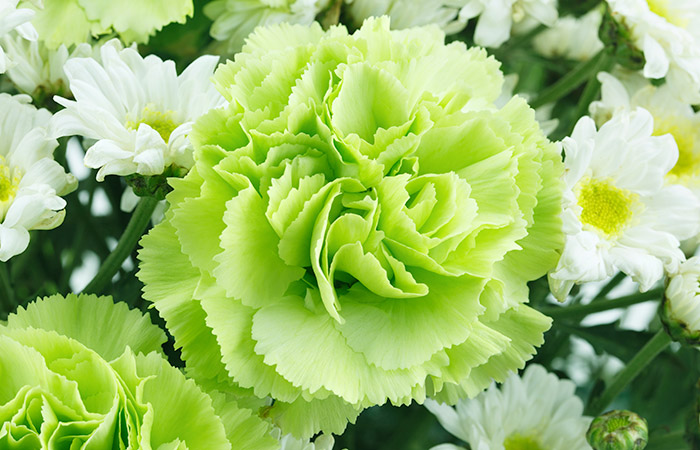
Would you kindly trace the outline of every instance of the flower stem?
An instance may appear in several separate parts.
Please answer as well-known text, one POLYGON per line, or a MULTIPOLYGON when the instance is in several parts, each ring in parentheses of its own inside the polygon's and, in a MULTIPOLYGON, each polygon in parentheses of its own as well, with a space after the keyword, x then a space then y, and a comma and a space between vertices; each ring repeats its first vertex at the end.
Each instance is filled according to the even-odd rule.
POLYGON ((647 365, 672 342, 670 336, 662 329, 657 332, 647 343, 627 364, 614 378, 599 397, 590 400, 587 406, 584 414, 595 417, 601 414, 604 410, 647 365))
POLYGON ((604 300, 598 297, 588 304, 571 306, 552 306, 540 308, 540 312, 555 319, 570 318, 576 318, 598 312, 625 307, 639 303, 660 298, 663 293, 663 288, 658 288, 642 293, 637 293, 615 299, 608 300, 604 300))
POLYGON ((2 289, 0 292, 0 297, 2 300, 2 310, 0 310, 0 319, 2 319, 14 310, 16 303, 15 294, 12 287, 8 267, 8 263, 0 263, 0 286, 2 289))
POLYGON ((626 274, 622 272, 618 272, 597 294, 594 298, 597 300, 600 299, 600 300, 604 299, 607 295, 609 293, 616 287, 626 278, 626 274))
POLYGON ((133 214, 115 249, 111 252, 88 285, 83 289, 82 293, 93 293, 97 294, 102 293, 104 288, 118 271, 125 259, 131 254, 149 223, 154 210, 159 201, 152 197, 142 197, 133 214))
POLYGON ((533 109, 558 100, 566 95, 594 76, 598 71, 602 64, 608 57, 604 48, 591 59, 580 64, 552 85, 546 89, 536 98, 529 103, 533 109))

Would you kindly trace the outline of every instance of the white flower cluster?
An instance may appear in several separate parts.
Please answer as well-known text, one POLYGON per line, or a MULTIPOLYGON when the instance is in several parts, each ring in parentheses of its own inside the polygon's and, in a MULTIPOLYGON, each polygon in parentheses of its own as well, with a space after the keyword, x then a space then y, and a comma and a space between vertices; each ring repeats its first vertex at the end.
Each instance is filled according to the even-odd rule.
POLYGON ((675 71, 678 78, 685 78, 687 87, 696 95, 700 89, 700 28, 698 24, 700 17, 700 3, 695 0, 606 0, 614 18, 628 27, 635 45, 643 51, 646 61, 643 71, 645 77, 655 79, 663 78, 675 71))
POLYGON ((64 221, 66 201, 60 197, 76 190, 77 180, 73 175, 65 173, 64 169, 53 159, 53 152, 58 144, 56 140, 48 137, 46 128, 51 114, 45 110, 38 110, 29 104, 31 100, 28 96, 12 96, 2 93, 0 97, 0 185, 0 261, 6 261, 13 256, 23 252, 29 244, 29 230, 55 228, 64 221))
MULTIPOLYGON (((490 388, 473 399, 460 400, 455 408, 429 399, 424 404, 438 419, 442 426, 453 435, 468 443, 473 450, 542 449, 556 449, 579 450, 589 449, 584 436, 591 419, 583 416, 583 403, 575 394, 575 385, 572 381, 558 379, 554 374, 549 373, 541 366, 533 364, 526 369, 521 378, 514 373, 499 387, 494 383, 490 388)), ((465 450, 461 447, 450 444, 443 444, 432 448, 432 450, 465 450)))
MULTIPOLYGON (((16 8, 20 0, 0 0, 0 38, 4 37, 12 32, 16 32, 20 38, 28 40, 36 40, 38 36, 36 31, 30 22, 35 13, 33 10, 26 8, 16 8)), ((0 73, 4 73, 12 64, 12 60, 6 55, 4 48, 4 44, 0 41, 0 73)))

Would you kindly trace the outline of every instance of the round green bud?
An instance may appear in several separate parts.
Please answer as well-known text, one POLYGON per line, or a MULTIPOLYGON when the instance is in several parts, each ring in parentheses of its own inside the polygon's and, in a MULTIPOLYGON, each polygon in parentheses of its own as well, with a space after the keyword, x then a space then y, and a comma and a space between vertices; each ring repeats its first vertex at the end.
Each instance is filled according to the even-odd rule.
POLYGON ((648 429, 646 420, 633 412, 624 410, 613 410, 595 418, 592 422, 586 434, 587 442, 596 450, 641 450, 646 447, 648 440, 648 429))

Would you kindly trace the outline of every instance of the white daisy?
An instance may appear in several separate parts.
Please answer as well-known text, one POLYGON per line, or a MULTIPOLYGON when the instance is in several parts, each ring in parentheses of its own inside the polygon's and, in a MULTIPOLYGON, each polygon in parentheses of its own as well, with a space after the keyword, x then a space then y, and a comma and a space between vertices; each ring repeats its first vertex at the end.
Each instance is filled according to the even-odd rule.
POLYGON ((437 23, 448 35, 462 31, 470 19, 478 17, 474 39, 477 45, 489 47, 498 47, 508 39, 514 26, 521 25, 524 30, 540 22, 550 26, 554 24, 558 16, 556 0, 345 0, 348 4, 346 8, 353 24, 358 27, 368 17, 386 15, 391 16, 391 28, 400 29, 437 23))
POLYGON ((459 15, 460 20, 465 22, 470 19, 478 17, 474 38, 476 44, 487 47, 498 47, 508 40, 511 34, 511 28, 520 24, 534 24, 541 23, 552 27, 558 18, 557 0, 461 0, 462 6, 459 15))
POLYGON ((136 173, 143 175, 158 175, 171 166, 188 169, 193 165, 192 146, 188 138, 194 120, 211 109, 223 104, 224 100, 209 80, 218 61, 218 57, 205 55, 197 59, 178 77, 173 61, 163 61, 152 54, 143 59, 134 48, 124 48, 116 39, 106 43, 101 49, 101 64, 92 58, 73 58, 66 63, 65 70, 75 101, 55 96, 56 102, 66 107, 52 118, 52 132, 54 136, 80 135, 98 141, 86 151, 85 163, 88 167, 99 168, 97 178, 101 181, 108 174, 125 175, 136 173))
POLYGON ((563 139, 566 171, 563 179, 570 190, 564 194, 563 230, 568 236, 557 268, 549 275, 551 292, 560 300, 564 299, 574 283, 601 281, 620 270, 639 283, 641 291, 646 291, 664 276, 664 269, 673 272, 684 258, 679 241, 696 235, 700 227, 700 201, 686 188, 679 185, 666 185, 665 176, 675 166, 679 153, 671 135, 652 136, 654 129, 653 118, 648 111, 641 108, 634 111, 617 114, 598 130, 590 117, 586 116, 578 121, 571 137, 563 139))
POLYGON ((559 18, 551 28, 546 29, 533 38, 533 48, 542 55, 549 58, 564 58, 572 60, 583 61, 589 60, 603 48, 603 44, 598 35, 599 30, 602 20, 602 14, 599 9, 594 9, 579 18, 570 16, 559 18))
POLYGON ((656 79, 665 77, 671 71, 685 72, 692 79, 696 92, 700 86, 700 2, 692 0, 607 0, 614 18, 628 27, 635 45, 643 51, 646 61, 643 72, 645 77, 656 79))
POLYGON ((92 47, 85 43, 74 46, 70 53, 64 44, 55 50, 49 50, 43 42, 26 40, 16 33, 12 33, 0 38, 0 44, 14 64, 6 72, 8 77, 20 91, 31 95, 46 94, 57 94, 69 97, 68 81, 63 68, 67 60, 76 57, 88 57, 92 55, 92 47))
MULTIPOLYGON (((0 38, 15 30, 21 38, 29 40, 36 40, 38 36, 36 31, 30 22, 35 13, 33 10, 26 8, 17 9, 18 0, 0 0, 0 38)), ((5 53, 4 45, 0 42, 0 73, 4 73, 12 63, 5 53)))
POLYGON ((395 29, 401 29, 432 24, 437 24, 448 34, 457 33, 465 27, 466 21, 458 20, 460 5, 464 1, 444 0, 344 0, 347 4, 345 8, 354 27, 359 27, 366 18, 386 15, 391 18, 391 27, 395 29))
MULTIPOLYGON (((561 380, 538 365, 532 364, 526 369, 521 377, 513 374, 498 388, 495 383, 486 391, 474 398, 461 400, 455 408, 427 399, 424 405, 436 416, 443 427, 452 434, 469 444, 472 450, 541 449, 557 449, 576 450, 590 449, 584 436, 591 419, 583 416, 583 403, 575 394, 576 385, 568 380, 561 380)), ((446 450, 463 448, 449 444, 441 444, 432 450, 446 450)))
POLYGON ((286 22, 294 24, 310 25, 318 14, 328 6, 330 0, 215 0, 204 7, 204 14, 214 21, 210 33, 213 38, 220 41, 228 41, 228 52, 235 53, 240 51, 247 37, 256 27, 286 22))
POLYGON ((602 124, 615 114, 624 111, 629 111, 639 107, 649 110, 654 119, 654 135, 658 136, 666 134, 673 136, 679 151, 678 160, 666 177, 668 184, 681 184, 689 188, 700 198, 700 113, 696 113, 691 105, 681 99, 672 83, 667 83, 659 87, 654 86, 641 76, 622 72, 620 78, 604 72, 597 75, 602 87, 602 99, 591 104, 590 110, 597 123, 602 124))
POLYGON ((673 338, 696 346, 700 346, 700 256, 696 256, 689 259, 681 265, 678 272, 672 276, 665 291, 661 315, 662 321, 673 338))
POLYGON ((12 96, 5 94, 0 94, 0 189, 0 261, 6 261, 26 249, 30 238, 28 230, 55 228, 63 222, 66 202, 60 197, 73 191, 77 186, 77 179, 72 175, 67 173, 53 158, 53 151, 58 145, 56 140, 48 138, 46 128, 51 114, 45 110, 38 110, 29 104, 31 99, 26 95, 12 96))

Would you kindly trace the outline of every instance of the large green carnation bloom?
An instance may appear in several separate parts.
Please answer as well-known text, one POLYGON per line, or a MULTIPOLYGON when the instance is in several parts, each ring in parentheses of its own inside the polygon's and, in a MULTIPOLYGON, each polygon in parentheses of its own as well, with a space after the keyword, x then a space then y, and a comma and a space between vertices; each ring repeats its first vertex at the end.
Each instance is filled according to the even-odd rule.
POLYGON ((541 343, 551 320, 527 306, 527 283, 552 269, 563 241, 560 228, 561 162, 557 147, 545 139, 524 99, 516 97, 500 110, 492 104, 501 91, 502 77, 497 62, 480 49, 466 49, 462 43, 444 44, 444 36, 437 26, 390 32, 388 19, 368 20, 353 36, 344 29, 280 25, 256 30, 235 60, 218 69, 214 80, 230 102, 228 109, 212 111, 197 123, 191 137, 196 147, 196 165, 184 179, 173 180, 166 219, 142 240, 140 279, 145 282, 145 296, 160 312, 182 350, 191 377, 214 386, 229 383, 240 390, 277 400, 266 412, 286 431, 306 437, 320 430, 337 433, 365 407, 389 402, 398 405, 432 396, 449 403, 477 393, 525 364, 541 343))
POLYGON ((6 325, 0 328, 0 449, 73 449, 90 450, 151 449, 155 450, 272 449, 280 447, 269 434, 271 428, 249 410, 240 408, 225 394, 214 392, 210 397, 178 370, 170 366, 159 351, 166 335, 146 317, 122 304, 113 304, 111 297, 80 296, 70 295, 66 298, 56 295, 36 302, 10 316, 6 325))
POLYGON ((35 9, 37 13, 31 21, 39 33, 39 37, 49 49, 56 49, 62 44, 68 46, 85 42, 91 37, 115 33, 126 43, 143 43, 148 41, 149 37, 164 26, 175 21, 184 23, 187 17, 193 14, 193 0, 43 0, 43 8, 37 8, 31 0, 21 0, 21 6, 35 9))

